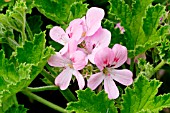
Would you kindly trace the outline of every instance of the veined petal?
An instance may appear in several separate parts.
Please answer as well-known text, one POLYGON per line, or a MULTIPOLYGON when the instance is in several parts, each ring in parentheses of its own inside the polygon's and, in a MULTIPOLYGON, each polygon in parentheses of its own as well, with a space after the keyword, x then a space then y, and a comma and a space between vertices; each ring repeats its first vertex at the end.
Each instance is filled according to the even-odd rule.
POLYGON ((68 59, 64 57, 58 52, 56 52, 56 54, 51 56, 48 61, 48 63, 50 66, 59 67, 64 67, 68 65, 68 64, 72 62, 68 59))
POLYGON ((80 71, 74 70, 73 74, 76 78, 78 82, 79 89, 83 89, 85 85, 85 82, 83 76, 78 72, 80 71))
POLYGON ((97 67, 101 70, 103 70, 104 67, 108 66, 112 63, 113 59, 113 55, 114 55, 112 50, 110 48, 106 47, 104 48, 103 48, 96 52, 94 60, 97 67))
POLYGON ((104 10, 100 8, 94 7, 93 7, 89 9, 86 14, 86 18, 87 30, 86 36, 90 36, 94 34, 101 26, 101 21, 104 17, 104 10))
POLYGON ((133 83, 133 79, 132 76, 133 78, 133 73, 129 70, 125 69, 121 70, 117 70, 113 69, 109 72, 111 72, 111 75, 113 79, 122 84, 127 86, 132 84, 133 83))
POLYGON ((69 38, 68 36, 62 28, 58 26, 56 26, 51 29, 49 34, 52 39, 57 42, 63 45, 64 45, 68 42, 69 38))
POLYGON ((93 90, 97 88, 98 85, 99 87, 99 84, 103 81, 105 77, 103 73, 101 72, 91 75, 89 79, 88 80, 87 86, 93 90))
POLYGON ((81 19, 73 19, 75 20, 71 21, 67 29, 66 28, 66 33, 70 35, 69 36, 70 38, 75 40, 79 42, 80 38, 82 37, 83 29, 83 24, 82 26, 83 20, 81 19))
POLYGON ((70 58, 73 64, 74 69, 76 70, 80 70, 84 68, 87 63, 86 54, 84 52, 80 51, 78 51, 74 52, 73 54, 71 54, 70 58))
POLYGON ((108 29, 103 29, 101 26, 93 36, 91 36, 90 40, 93 44, 94 45, 95 43, 95 47, 93 48, 104 47, 108 47, 110 43, 111 39, 111 35, 110 31, 106 30, 108 29))
POLYGON ((68 51, 70 55, 76 51, 77 50, 77 46, 78 44, 76 40, 71 39, 68 43, 68 51))
POLYGON ((60 87, 61 90, 63 90, 67 89, 71 80, 73 72, 73 69, 71 69, 68 67, 62 71, 56 78, 55 80, 55 84, 60 87))
POLYGON ((114 81, 112 80, 111 76, 107 76, 106 78, 105 76, 104 83, 104 88, 106 93, 108 93, 109 100, 110 99, 116 99, 119 95, 119 91, 114 81))
POLYGON ((114 59, 112 63, 112 65, 115 65, 112 67, 116 68, 119 67, 125 63, 127 59, 127 48, 126 47, 119 44, 115 44, 112 49, 112 50, 114 53, 114 59))

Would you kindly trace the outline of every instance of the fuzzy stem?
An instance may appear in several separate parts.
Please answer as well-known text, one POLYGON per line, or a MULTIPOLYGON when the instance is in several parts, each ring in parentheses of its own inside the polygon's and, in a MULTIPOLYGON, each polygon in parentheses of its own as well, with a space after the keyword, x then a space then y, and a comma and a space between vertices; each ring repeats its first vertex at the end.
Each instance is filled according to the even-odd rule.
POLYGON ((54 85, 51 85, 49 86, 36 87, 28 87, 27 89, 32 92, 37 92, 49 90, 58 90, 59 88, 58 87, 54 85))
POLYGON ((71 91, 67 88, 66 90, 60 90, 60 91, 64 97, 65 97, 68 102, 75 101, 77 101, 76 97, 75 97, 71 91))
MULTIPOLYGON (((76 101, 77 100, 73 93, 67 88, 66 90, 59 90, 69 103, 71 101, 76 101)), ((51 82, 54 83, 54 79, 56 78, 52 78, 54 77, 45 70, 42 70, 41 74, 51 82)))
POLYGON ((33 41, 33 34, 27 22, 26 23, 26 30, 31 41, 32 39, 33 41))
POLYGON ((166 64, 166 63, 163 59, 154 69, 155 74, 162 66, 166 64))
POLYGON ((39 96, 32 93, 29 91, 25 90, 21 92, 23 93, 23 94, 41 103, 55 110, 63 113, 67 113, 67 111, 63 108, 48 101, 39 96))
POLYGON ((48 73, 44 68, 41 72, 42 75, 46 78, 52 83, 54 83, 54 79, 56 79, 49 73, 48 73))
POLYGON ((166 63, 163 59, 154 69, 154 73, 147 78, 151 78, 160 68, 166 64, 166 63))

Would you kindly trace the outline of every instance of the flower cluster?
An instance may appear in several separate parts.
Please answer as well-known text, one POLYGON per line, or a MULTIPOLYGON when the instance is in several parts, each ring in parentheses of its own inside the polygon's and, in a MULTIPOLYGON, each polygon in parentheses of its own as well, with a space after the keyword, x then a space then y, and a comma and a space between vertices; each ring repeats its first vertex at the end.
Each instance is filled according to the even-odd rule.
POLYGON ((112 49, 108 47, 110 43, 111 39, 111 32, 106 29, 102 28, 101 22, 104 17, 104 10, 96 7, 93 7, 89 9, 84 17, 76 19, 70 22, 69 26, 67 27, 65 31, 60 27, 58 26, 53 27, 50 31, 50 37, 55 41, 65 46, 58 52, 54 55, 48 60, 48 65, 56 67, 63 67, 63 71, 57 76, 55 80, 55 84, 60 87, 61 90, 65 90, 68 87, 73 74, 78 82, 79 89, 83 89, 85 85, 85 79, 84 81, 85 76, 82 75, 81 72, 85 67, 86 65, 90 63, 98 67, 99 71, 90 75, 87 81, 87 86, 93 90, 96 89, 104 80, 104 87, 105 91, 110 99, 116 99, 119 95, 119 91, 114 81, 114 80, 126 86, 131 85, 133 81, 132 76, 133 76, 132 72, 126 69, 118 70, 114 69, 119 67, 126 62, 127 58, 127 48, 119 44, 115 44, 112 49))

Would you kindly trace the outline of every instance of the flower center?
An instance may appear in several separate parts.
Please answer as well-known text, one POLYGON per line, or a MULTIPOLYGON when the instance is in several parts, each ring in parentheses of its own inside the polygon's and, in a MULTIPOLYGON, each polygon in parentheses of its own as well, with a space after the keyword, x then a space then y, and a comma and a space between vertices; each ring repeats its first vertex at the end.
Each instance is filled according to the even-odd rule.
POLYGON ((105 69, 104 67, 103 72, 105 75, 110 75, 108 69, 106 68, 105 69))
POLYGON ((82 35, 82 37, 85 37, 86 36, 86 32, 83 32, 82 35))

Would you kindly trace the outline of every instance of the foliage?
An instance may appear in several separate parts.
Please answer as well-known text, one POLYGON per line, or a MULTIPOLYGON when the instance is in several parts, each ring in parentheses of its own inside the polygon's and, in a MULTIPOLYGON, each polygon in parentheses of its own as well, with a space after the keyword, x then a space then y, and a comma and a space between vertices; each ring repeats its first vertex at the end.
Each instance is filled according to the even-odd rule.
MULTIPOLYGON (((34 0, 1 0, 0 3, 0 113, 26 113, 28 109, 23 106, 18 100, 17 94, 20 92, 52 108, 61 112, 90 113, 157 113, 165 108, 170 108, 170 94, 167 90, 166 95, 161 85, 162 83, 167 87, 169 87, 164 80, 160 81, 155 79, 155 73, 161 69, 166 70, 170 68, 170 16, 169 11, 170 5, 170 0, 98 0, 34 0), (63 46, 50 39, 49 34, 49 30, 54 26, 59 26, 65 30, 69 25, 69 23, 75 19, 84 17, 89 8, 96 6, 103 8, 105 12, 104 19, 102 20, 101 27, 111 31, 111 42, 109 46, 112 48, 115 44, 121 44, 127 48, 128 52, 128 56, 131 60, 130 66, 125 64, 118 68, 126 68, 132 71, 134 81, 132 85, 125 87, 116 82, 120 93, 119 98, 115 100, 109 99, 102 86, 97 87, 97 90, 93 91, 85 86, 84 90, 77 90, 76 82, 73 81, 80 78, 73 78, 68 89, 64 90, 54 87, 54 80, 64 68, 52 68, 47 63, 51 55, 55 54, 54 47, 56 52, 60 50, 63 46), (51 90, 59 90, 63 96, 61 105, 68 105, 65 109, 55 104, 55 101, 59 98, 57 95, 54 100, 54 104, 38 96, 32 93, 40 91, 51 90), (41 86, 37 88, 31 87, 33 82, 39 85, 43 84, 36 83, 40 78, 46 86, 41 86), (134 61, 135 57, 142 53, 146 53, 146 59, 137 59, 138 62, 134 61), (125 29, 125 33, 121 33, 121 28, 116 27, 118 23, 125 29), (156 56, 160 56, 155 61, 156 56), (62 101, 66 99, 69 102, 62 101), (75 95, 76 95, 78 99, 77 101, 75 95)), ((88 82, 90 75, 99 72, 98 68, 93 64, 88 63, 84 69, 79 71, 88 82)), ((95 44, 89 45, 95 48, 95 44)), ((88 30, 88 28, 83 28, 83 30, 88 30)), ((84 46, 82 42, 79 46, 84 46)), ((103 71, 107 74, 107 69, 103 71)), ((75 29, 71 29, 78 33, 75 29)), ((80 35, 87 35, 83 33, 80 35)), ((54 98, 49 96, 47 98, 54 98)), ((93 22, 95 23, 95 18, 93 22)))
MULTIPOLYGON (((153 0, 146 0, 148 1, 142 0, 137 0, 133 1, 132 6, 130 6, 123 1, 111 0, 109 1, 111 6, 109 13, 109 19, 113 25, 112 19, 116 17, 121 23, 121 25, 125 28, 125 32, 123 40, 124 44, 128 48, 129 52, 129 57, 134 57, 141 53, 142 53, 160 43, 162 38, 166 36, 167 33, 168 35, 169 29, 169 25, 165 26, 161 26, 160 23, 160 18, 164 15, 165 11, 165 7, 159 4, 155 5, 156 6, 151 5, 151 4, 153 0)), ((122 38, 119 39, 119 42, 122 42, 122 38)), ((116 40, 114 39, 118 37, 113 37, 113 40, 116 40)), ((112 32, 112 29, 108 29, 111 30, 112 32)))
POLYGON ((94 93, 96 92, 92 91, 88 88, 87 89, 83 91, 81 90, 77 91, 78 97, 78 102, 70 102, 68 105, 67 110, 74 111, 77 113, 85 113, 83 112, 89 113, 93 112, 94 113, 100 113, 98 112, 106 113, 104 112, 111 113, 117 113, 117 111, 114 105, 114 102, 113 101, 108 99, 107 95, 102 90, 100 93, 96 94, 94 93), (99 107, 100 106, 102 107, 99 107))

